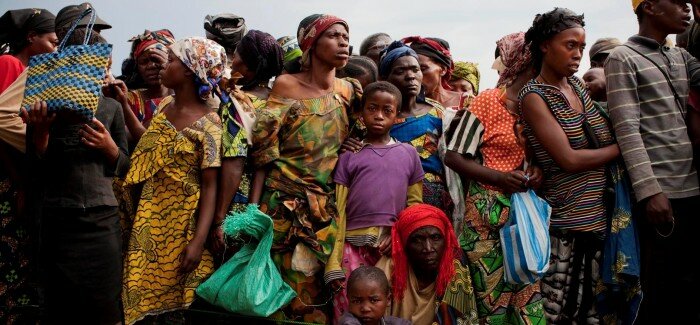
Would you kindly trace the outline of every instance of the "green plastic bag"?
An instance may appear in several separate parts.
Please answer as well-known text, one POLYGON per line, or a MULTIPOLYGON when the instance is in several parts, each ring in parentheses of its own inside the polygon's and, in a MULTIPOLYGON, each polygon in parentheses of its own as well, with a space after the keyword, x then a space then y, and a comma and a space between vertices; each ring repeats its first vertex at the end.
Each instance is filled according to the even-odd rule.
POLYGON ((270 217, 259 210, 257 205, 249 204, 245 212, 228 215, 224 223, 223 228, 225 234, 232 237, 247 236, 253 238, 252 242, 247 243, 242 249, 213 273, 211 277, 197 288, 196 293, 211 304, 221 307, 231 312, 251 316, 267 317, 289 303, 297 294, 283 281, 280 274, 270 256, 270 251, 273 238, 273 223, 270 217))

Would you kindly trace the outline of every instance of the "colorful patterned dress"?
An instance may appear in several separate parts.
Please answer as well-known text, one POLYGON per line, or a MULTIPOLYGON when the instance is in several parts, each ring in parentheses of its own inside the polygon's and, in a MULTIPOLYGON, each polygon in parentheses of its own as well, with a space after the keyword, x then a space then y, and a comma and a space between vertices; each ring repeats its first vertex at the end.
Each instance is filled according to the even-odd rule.
MULTIPOLYGON (((140 140, 131 158, 131 167, 125 181, 127 186, 142 185, 140 199, 134 220, 125 261, 123 289, 122 296, 126 324, 131 324, 149 315, 156 315, 188 307, 194 299, 196 287, 213 272, 213 258, 205 249, 199 266, 190 274, 179 274, 181 253, 195 235, 196 217, 200 195, 201 173, 203 169, 220 167, 221 161, 220 153, 222 129, 220 119, 215 112, 211 112, 178 132, 162 112, 154 116, 149 128, 140 140)), ((172 101, 172 97, 167 97, 161 102, 160 111, 172 101)))
POLYGON ((136 116, 139 121, 146 127, 147 127, 153 117, 153 116, 157 114, 158 108, 163 98, 155 98, 147 99, 143 97, 142 90, 132 90, 127 93, 127 99, 130 106, 133 112, 136 116))
POLYGON ((440 157, 439 150, 440 141, 443 134, 443 126, 442 121, 444 108, 437 102, 431 99, 427 98, 425 103, 433 107, 425 114, 418 116, 411 116, 404 118, 397 118, 390 132, 390 136, 401 142, 410 144, 418 151, 425 174, 425 178, 423 184, 423 198, 424 202, 439 208, 450 215, 453 203, 447 188, 445 177, 445 171, 443 163, 440 157))
MULTIPOLYGON (((252 124, 248 127, 234 106, 232 101, 220 106, 219 113, 224 129, 222 137, 222 159, 231 158, 242 158, 247 159, 250 147, 246 128, 253 128, 252 124)), ((252 175, 250 168, 250 164, 246 162, 246 167, 241 179, 239 187, 231 203, 229 212, 241 212, 245 211, 248 200, 252 175)), ((254 119, 258 111, 262 109, 266 106, 267 100, 239 90, 235 90, 230 94, 241 104, 240 109, 246 114, 250 116, 254 119)))
POLYGON ((335 79, 334 90, 329 94, 315 98, 298 100, 280 97, 273 93, 269 96, 266 108, 260 111, 253 132, 254 147, 252 157, 255 167, 269 169, 259 209, 272 217, 274 224, 274 238, 272 250, 272 257, 286 282, 298 293, 291 304, 322 305, 302 317, 305 322, 327 323, 330 313, 329 292, 324 292, 323 267, 327 262, 335 241, 337 210, 335 203, 332 173, 338 160, 338 152, 349 131, 349 111, 360 101, 361 87, 358 82, 335 79), (293 256, 296 267, 304 272, 292 270, 293 256))
MULTIPOLYGON (((541 282, 547 324, 566 324, 577 323, 598 324, 601 320, 595 304, 601 281, 601 269, 603 242, 607 225, 607 213, 604 199, 606 183, 606 167, 602 166, 591 170, 574 173, 566 172, 558 165, 535 136, 530 125, 524 122, 524 134, 545 176, 539 193, 552 207, 550 230, 551 249, 550 268, 541 282)), ((612 144, 614 140, 608 124, 593 104, 583 82, 575 77, 569 77, 568 82, 583 103, 585 115, 573 109, 564 95, 558 88, 532 80, 522 89, 519 96, 521 100, 528 94, 536 94, 542 98, 568 138, 571 149, 578 150, 593 148, 592 136, 596 138, 601 147, 612 144), (589 125, 589 134, 585 129, 585 123, 589 125)))
MULTIPOLYGON (((473 181, 466 182, 466 212, 463 223, 457 234, 462 248, 466 253, 477 298, 479 318, 489 324, 545 324, 539 281, 530 285, 513 285, 504 280, 503 255, 499 231, 509 219, 510 205, 510 195, 503 193, 499 188, 473 181)), ((481 163, 485 167, 501 172, 508 172, 521 168, 525 157, 524 150, 518 143, 514 130, 516 119, 506 108, 504 89, 491 89, 482 92, 473 102, 469 110, 458 112, 447 133, 447 150, 452 151, 481 163)))

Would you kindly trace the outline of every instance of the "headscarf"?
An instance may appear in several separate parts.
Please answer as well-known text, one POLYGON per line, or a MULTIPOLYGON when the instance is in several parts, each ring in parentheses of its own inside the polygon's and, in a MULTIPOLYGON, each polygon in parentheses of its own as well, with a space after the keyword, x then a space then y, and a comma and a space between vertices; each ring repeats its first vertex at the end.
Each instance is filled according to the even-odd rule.
POLYGON ((497 85, 497 88, 509 86, 518 76, 522 72, 531 65, 532 60, 529 45, 525 43, 525 34, 522 32, 517 32, 506 36, 497 41, 497 46, 499 50, 501 63, 503 64, 504 69, 500 75, 497 85))
POLYGON ((471 84, 474 90, 474 94, 477 95, 479 90, 480 73, 478 69, 478 64, 469 62, 455 62, 455 68, 451 75, 456 78, 465 80, 471 84))
POLYGON ((585 26, 583 15, 578 15, 569 9, 563 8, 556 8, 546 13, 536 15, 532 25, 525 34, 525 42, 528 43, 534 65, 536 70, 540 70, 543 59, 543 54, 540 48, 545 41, 550 39, 559 33, 568 29, 585 26))
MULTIPOLYGON (((197 83, 199 87, 198 92, 199 96, 205 101, 214 94, 220 97, 225 96, 219 89, 218 84, 222 77, 226 66, 228 65, 225 49, 217 43, 211 40, 201 37, 190 37, 178 41, 170 45, 170 50, 195 74, 197 83)), ((222 101, 228 101, 225 97, 222 101)))
POLYGON ((449 48, 449 44, 444 40, 437 38, 425 38, 418 36, 410 36, 412 37, 407 37, 402 40, 405 44, 410 44, 410 47, 418 54, 426 56, 432 59, 447 69, 446 73, 442 78, 441 83, 444 89, 453 89, 449 83, 454 66, 449 48))
POLYGON ((145 30, 143 34, 132 37, 128 42, 133 42, 132 47, 131 58, 136 59, 147 50, 155 48, 167 52, 167 47, 175 42, 173 34, 167 29, 163 29, 155 31, 145 30))
POLYGON ((10 45, 12 51, 19 51, 25 46, 27 33, 33 31, 39 34, 55 32, 55 16, 50 12, 44 9, 18 9, 6 11, 0 18, 0 46, 10 45))
POLYGON ((298 26, 297 37, 302 54, 302 64, 306 64, 308 61, 310 56, 309 51, 321 35, 334 24, 342 24, 349 31, 349 27, 346 21, 338 17, 324 14, 313 14, 303 19, 298 26))
POLYGON ((217 42, 228 49, 233 51, 246 33, 247 29, 244 18, 240 16, 230 13, 221 13, 223 14, 211 15, 206 15, 204 22, 204 27, 207 38, 209 38, 217 42))
POLYGON ((284 36, 276 40, 281 47, 284 52, 283 62, 286 64, 297 58, 302 56, 302 52, 297 41, 296 37, 292 36, 284 36))
POLYGON ((407 56, 411 56, 418 59, 417 53, 411 48, 400 41, 393 41, 386 49, 382 51, 380 55, 379 74, 382 78, 386 78, 390 73, 393 65, 396 60, 402 57, 407 56))
POLYGON ((256 77, 249 84, 243 86, 244 89, 249 87, 258 85, 261 82, 267 82, 271 78, 280 74, 283 68, 283 51, 274 37, 267 33, 256 30, 250 30, 243 38, 238 45, 236 50, 249 70, 254 71, 256 77))
POLYGON ((398 219, 392 228, 392 256, 394 267, 392 279, 394 299, 397 301, 401 300, 407 287, 409 264, 405 251, 405 247, 411 234, 419 228, 427 226, 432 226, 439 229, 445 240, 444 251, 440 262, 438 274, 436 281, 436 294, 438 297, 444 295, 445 291, 455 272, 453 260, 459 256, 461 250, 450 221, 442 210, 427 204, 417 204, 409 207, 404 210, 398 215, 398 219))

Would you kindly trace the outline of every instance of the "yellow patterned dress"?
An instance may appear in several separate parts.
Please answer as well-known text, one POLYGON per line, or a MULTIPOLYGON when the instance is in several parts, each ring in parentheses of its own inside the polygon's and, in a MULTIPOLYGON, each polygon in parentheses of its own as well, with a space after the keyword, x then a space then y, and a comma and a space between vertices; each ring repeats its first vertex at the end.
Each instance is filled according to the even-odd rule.
MULTIPOLYGON (((222 131, 221 121, 216 112, 211 112, 182 130, 178 132, 162 112, 153 118, 148 129, 141 139, 132 155, 131 166, 125 181, 126 186, 142 185, 142 190, 130 237, 126 254, 122 297, 126 324, 131 324, 149 315, 155 315, 188 307, 194 299, 196 287, 213 272, 213 260, 211 254, 205 250, 200 263, 196 270, 188 274, 178 274, 182 251, 194 236, 196 224, 196 216, 200 195, 200 176, 203 169, 217 167, 221 164, 220 154, 222 131)), ((160 102, 159 112, 174 99, 169 97, 160 102)))

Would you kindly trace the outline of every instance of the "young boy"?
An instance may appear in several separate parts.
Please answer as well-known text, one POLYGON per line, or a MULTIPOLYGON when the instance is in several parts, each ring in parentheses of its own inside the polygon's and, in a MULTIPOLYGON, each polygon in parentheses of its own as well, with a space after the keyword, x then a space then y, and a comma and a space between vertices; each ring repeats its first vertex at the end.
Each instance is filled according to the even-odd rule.
POLYGON ((351 274, 348 281, 348 298, 350 302, 349 311, 343 315, 337 325, 411 325, 410 321, 391 316, 384 316, 387 307, 391 299, 391 295, 388 280, 382 270, 373 266, 363 266, 354 270, 351 274))
MULTIPOLYGON (((345 278, 346 274, 363 265, 373 266, 383 254, 387 254, 391 252, 390 228, 396 220, 398 214, 409 205, 422 202, 422 181, 424 174, 416 148, 408 144, 399 143, 388 135, 401 105, 401 92, 389 82, 380 81, 369 84, 364 91, 360 118, 366 128, 366 135, 363 141, 363 146, 358 152, 344 152, 339 158, 334 177, 339 215, 338 233, 332 254, 327 265, 337 270, 342 266, 343 274, 326 273, 336 278, 345 278)), ((334 317, 336 321, 347 309, 348 303, 344 291, 337 293, 334 299, 335 312, 334 317)), ((336 289, 344 287, 340 280, 330 284, 336 289)))
POLYGON ((690 9, 685 1, 669 0, 633 0, 632 4, 639 21, 639 34, 631 37, 626 44, 615 49, 605 64, 609 112, 615 132, 631 181, 637 203, 636 210, 646 217, 641 219, 640 230, 642 257, 642 286, 644 298, 638 320, 652 324, 664 323, 687 324, 700 322, 700 312, 691 299, 670 299, 700 289, 700 276, 697 268, 680 266, 689 258, 687 252, 690 247, 698 247, 700 240, 696 234, 700 223, 697 212, 700 208, 700 192, 697 173, 693 163, 693 151, 686 126, 687 100, 690 87, 700 86, 700 63, 683 49, 664 47, 666 36, 683 32, 690 22, 690 9))

